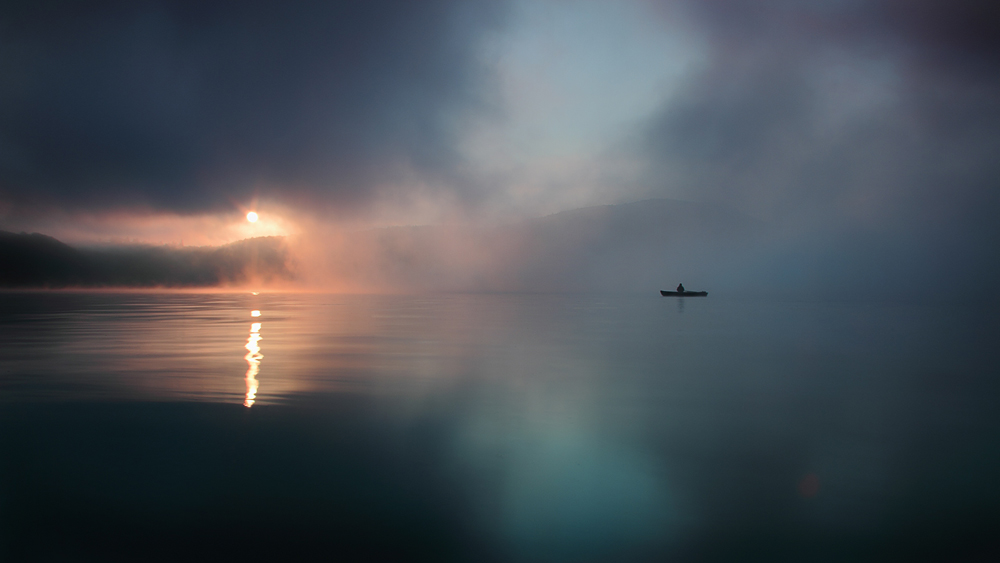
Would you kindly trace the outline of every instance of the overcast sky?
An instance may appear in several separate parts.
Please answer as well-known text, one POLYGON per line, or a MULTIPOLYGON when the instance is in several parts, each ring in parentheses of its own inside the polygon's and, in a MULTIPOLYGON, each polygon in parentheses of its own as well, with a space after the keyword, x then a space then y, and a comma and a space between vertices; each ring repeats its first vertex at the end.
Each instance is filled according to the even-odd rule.
POLYGON ((535 216, 576 207, 662 197, 721 203, 792 229, 861 229, 959 239, 984 249, 996 249, 1000 139, 1000 7, 987 1, 874 0, 426 1, 350 2, 5 2, 0 9, 0 229, 54 231, 80 239, 107 234, 150 240, 183 232, 223 232, 232 239, 247 234, 229 223, 253 206, 271 210, 269 232, 288 232, 296 220, 418 224, 467 217, 535 216))

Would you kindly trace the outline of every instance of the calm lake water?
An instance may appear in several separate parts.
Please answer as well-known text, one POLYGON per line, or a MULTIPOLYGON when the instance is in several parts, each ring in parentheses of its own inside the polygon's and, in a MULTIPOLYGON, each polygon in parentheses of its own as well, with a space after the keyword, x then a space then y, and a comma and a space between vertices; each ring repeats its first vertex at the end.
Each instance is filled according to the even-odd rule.
POLYGON ((4 293, 0 295, 0 561, 430 560, 435 561, 987 561, 1000 555, 1000 393, 996 314, 956 305, 780 301, 646 296, 514 295, 360 296, 283 294, 4 293))

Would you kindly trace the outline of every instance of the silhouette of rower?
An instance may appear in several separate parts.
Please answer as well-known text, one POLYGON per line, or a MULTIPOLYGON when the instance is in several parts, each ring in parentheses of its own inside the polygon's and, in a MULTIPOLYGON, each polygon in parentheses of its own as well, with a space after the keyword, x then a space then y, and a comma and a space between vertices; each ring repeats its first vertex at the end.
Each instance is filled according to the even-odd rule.
POLYGON ((686 291, 685 290, 683 285, 682 283, 677 286, 676 290, 678 293, 682 293, 686 291))

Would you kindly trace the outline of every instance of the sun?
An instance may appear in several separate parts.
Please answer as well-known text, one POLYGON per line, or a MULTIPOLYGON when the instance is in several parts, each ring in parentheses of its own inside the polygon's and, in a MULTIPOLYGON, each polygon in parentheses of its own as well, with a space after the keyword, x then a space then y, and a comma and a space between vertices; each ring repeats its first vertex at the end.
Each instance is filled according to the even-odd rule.
POLYGON ((252 211, 251 211, 247 213, 246 217, 249 222, 254 223, 258 220, 258 216, 256 212, 252 211))

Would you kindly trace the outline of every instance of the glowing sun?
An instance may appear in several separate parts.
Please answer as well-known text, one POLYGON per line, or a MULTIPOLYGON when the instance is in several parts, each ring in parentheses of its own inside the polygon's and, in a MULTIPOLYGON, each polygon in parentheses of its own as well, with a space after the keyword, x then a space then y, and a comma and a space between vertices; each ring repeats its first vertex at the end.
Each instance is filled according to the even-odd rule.
POLYGON ((258 216, 256 212, 251 211, 247 213, 246 217, 249 222, 254 223, 258 220, 258 216))

